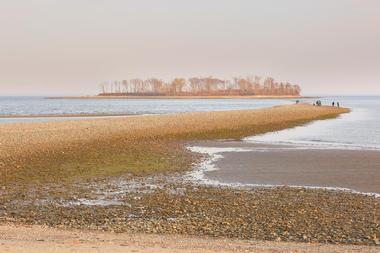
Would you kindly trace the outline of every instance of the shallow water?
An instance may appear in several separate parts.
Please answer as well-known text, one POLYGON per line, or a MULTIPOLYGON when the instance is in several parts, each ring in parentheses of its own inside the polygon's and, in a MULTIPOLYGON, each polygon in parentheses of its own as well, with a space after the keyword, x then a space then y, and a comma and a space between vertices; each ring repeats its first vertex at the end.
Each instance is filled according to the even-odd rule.
MULTIPOLYGON (((349 149, 380 150, 380 97, 333 97, 321 99, 324 104, 331 104, 332 101, 340 101, 341 105, 351 109, 350 113, 342 115, 337 119, 318 121, 303 126, 272 133, 246 138, 245 141, 257 143, 294 145, 316 149, 349 149)), ((307 102, 312 103, 312 100, 308 99, 307 102)))
POLYGON ((225 141, 210 142, 198 143, 199 146, 190 146, 188 150, 208 155, 205 159, 186 175, 185 179, 202 184, 218 186, 243 187, 277 187, 286 186, 296 188, 318 189, 347 192, 380 198, 380 168, 380 151, 334 150, 315 150, 307 148, 281 145, 270 145, 225 141))
MULTIPOLYGON (((275 99, 46 99, 42 97, 0 97, 0 115, 20 115, 81 114, 129 114, 133 115, 140 114, 161 114, 191 112, 216 111, 224 110, 255 109, 269 107, 277 105, 290 104, 295 102, 291 100, 275 99)), ((56 120, 66 120, 69 118, 0 118, 0 123, 39 121, 56 120)), ((74 120, 79 118, 70 118, 74 120)))
MULTIPOLYGON (((380 197, 379 185, 380 177, 380 97, 333 97, 322 99, 323 104, 330 104, 334 101, 339 101, 342 106, 350 108, 350 113, 342 115, 337 119, 318 121, 303 126, 246 138, 238 144, 229 142, 215 143, 215 146, 192 147, 191 150, 209 155, 209 157, 192 172, 190 177, 197 181, 208 184, 233 186, 272 187, 286 185, 293 187, 302 187, 342 191, 346 191, 380 197)), ((303 99, 302 102, 314 103, 312 99, 303 99)))

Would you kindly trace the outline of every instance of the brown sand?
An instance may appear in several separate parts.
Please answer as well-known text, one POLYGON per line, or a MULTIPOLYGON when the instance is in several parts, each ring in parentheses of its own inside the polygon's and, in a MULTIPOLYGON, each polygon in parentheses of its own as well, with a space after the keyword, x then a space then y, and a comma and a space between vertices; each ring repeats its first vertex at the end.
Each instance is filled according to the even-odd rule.
MULTIPOLYGON (((290 122, 299 121, 305 122, 322 118, 334 117, 341 113, 348 112, 348 109, 327 107, 315 107, 307 105, 293 105, 291 106, 279 106, 266 109, 254 110, 190 113, 169 115, 134 116, 123 118, 57 122, 51 122, 19 123, 0 125, 0 158, 7 156, 12 152, 12 155, 23 153, 28 149, 37 149, 40 145, 53 146, 67 144, 74 140, 79 141, 89 141, 99 139, 108 139, 118 135, 123 135, 124 138, 129 139, 156 137, 169 137, 178 135, 200 133, 208 133, 211 131, 218 131, 228 130, 233 134, 233 130, 240 130, 246 127, 267 127, 270 132, 270 124, 285 124, 290 122)), ((255 128, 250 131, 254 132, 255 128)))
MULTIPOLYGON (((35 123, 21 123, 0 125, 0 172, 8 171, 1 175, 15 182, 15 186, 4 187, 12 197, 13 190, 23 192, 17 196, 22 198, 29 189, 38 190, 26 184, 33 177, 43 182, 42 178, 47 175, 57 177, 56 183, 61 183, 62 188, 50 194, 58 199, 70 189, 69 185, 61 182, 66 178, 71 177, 77 180, 81 179, 75 173, 80 170, 82 174, 90 173, 95 163, 83 169, 82 164, 73 164, 86 157, 85 163, 94 162, 101 165, 103 176, 110 176, 110 164, 104 164, 104 158, 111 157, 114 162, 114 154, 126 156, 128 160, 120 160, 124 165, 132 159, 151 148, 157 149, 157 143, 171 141, 177 143, 197 139, 239 138, 244 136, 278 130, 299 125, 313 120, 337 117, 341 113, 349 112, 348 110, 329 107, 315 107, 307 105, 290 105, 258 110, 252 110, 148 116, 137 116, 121 118, 35 123), (13 171, 30 172, 24 173, 26 181, 19 181, 21 173, 10 177, 13 171), (124 153, 134 149, 137 144, 143 147, 136 152, 124 153)), ((0 233, 0 237, 10 234, 16 235, 13 240, 14 245, 13 249, 25 249, 29 252, 33 249, 50 249, 44 247, 57 247, 55 242, 49 242, 45 245, 41 245, 39 230, 30 230, 24 233, 27 239, 17 239, 17 235, 23 235, 20 231, 13 232, 9 227, 5 227, 5 232, 0 233), (37 235, 36 240, 32 239, 28 241, 27 236, 37 235)), ((78 220, 82 220, 84 214, 80 211, 81 207, 63 216, 58 209, 59 214, 55 213, 48 209, 28 212, 29 207, 25 207, 28 216, 35 222, 43 222, 46 217, 54 220, 61 219, 64 223, 78 220), (37 213, 40 218, 35 217, 37 213)), ((90 234, 84 251, 90 251, 92 246, 104 247, 108 245, 101 241, 90 241, 94 234, 90 234)), ((159 162, 164 155, 173 158, 175 163, 180 157, 170 149, 158 154, 159 162)), ((149 153, 133 165, 140 170, 144 163, 153 153, 149 153)), ((60 246, 60 250, 76 250, 78 246, 68 243, 60 246)), ((177 243, 181 241, 177 236, 173 239, 161 239, 173 243, 174 252, 179 247, 177 243)), ((153 248, 156 244, 152 238, 144 235, 142 240, 153 248)), ((25 208, 15 202, 15 210, 10 213, 11 216, 24 215, 18 213, 18 209, 25 208)), ((3 247, 12 244, 12 239, 5 239, 3 247)), ((206 240, 202 245, 208 249, 210 242, 206 240)), ((94 222, 105 221, 104 218, 95 219, 94 222)), ((158 163, 154 159, 153 168, 156 168, 158 163)), ((187 239, 191 241, 184 245, 194 244, 192 239, 187 239)), ((8 203, 8 197, 4 195, 5 203, 8 203)), ((193 246, 188 246, 187 250, 191 252, 193 246)), ((223 243, 217 241, 214 245, 218 246, 223 243)), ((166 200, 164 204, 176 203, 166 200)), ((120 239, 116 238, 111 239, 118 243, 120 239)), ((157 202, 162 204, 161 198, 157 198, 157 202)), ((124 166, 120 173, 126 173, 124 166)), ((114 244, 115 250, 121 245, 114 244)), ((218 247, 210 250, 219 251, 218 247)), ((153 206, 144 205, 147 209, 153 206)), ((128 238, 132 235, 121 235, 128 238)), ((237 245, 234 251, 241 248, 237 245)), ((102 212, 94 212, 103 216, 102 212)), ((92 218, 92 214, 84 219, 92 218)), ((174 237, 158 237, 162 238, 172 238, 174 237)), ((89 211, 93 212, 92 206, 89 211)), ((199 251, 204 252, 201 247, 199 251)), ((300 247, 296 244, 295 248, 300 247)))
MULTIPOLYGON (((172 141, 198 139, 239 138, 245 136, 292 127, 317 119, 332 118, 349 110, 343 108, 323 107, 316 107, 308 105, 291 105, 274 107, 266 109, 197 113, 190 113, 171 115, 137 116, 77 121, 71 121, 4 124, 0 126, 0 172, 7 170, 8 174, 16 169, 22 172, 17 178, 34 169, 30 176, 34 176, 39 171, 50 171, 58 166, 61 172, 55 174, 64 174, 68 168, 81 167, 83 173, 90 172, 105 160, 116 161, 120 164, 132 164, 131 167, 144 167, 144 161, 150 162, 147 171, 154 170, 158 163, 162 168, 167 167, 187 168, 187 160, 181 160, 184 156, 178 148, 174 150, 178 153, 173 153, 173 149, 156 143, 172 141), (92 163, 85 168, 80 166, 92 163), (137 157, 143 153, 144 157, 137 157), (150 159, 157 156, 155 160, 150 159), (145 152, 150 148, 149 152, 145 152)), ((119 166, 116 170, 119 172, 124 169, 119 166)), ((75 177, 76 170, 71 170, 75 177)), ((102 169, 103 174, 108 172, 102 169)), ((107 164, 108 168, 113 165, 107 164)))
POLYGON ((261 145, 245 142, 217 142, 198 143, 194 145, 201 145, 219 147, 241 147, 246 148, 269 147, 271 151, 261 152, 229 152, 223 153, 224 158, 217 161, 215 165, 219 170, 208 172, 206 174, 208 178, 223 182, 234 183, 234 182, 254 184, 289 185, 309 186, 336 187, 347 188, 358 191, 365 192, 380 193, 380 151, 342 150, 283 150, 284 146, 265 145, 261 145))
POLYGON ((266 253, 295 252, 299 253, 304 252, 314 253, 319 252, 345 252, 349 253, 358 252, 364 252, 371 253, 380 252, 380 248, 376 247, 360 246, 352 246, 321 244, 291 243, 277 242, 249 241, 230 239, 219 239, 192 237, 188 236, 172 235, 120 234, 101 232, 93 232, 74 230, 61 230, 37 226, 27 227, 20 227, 4 225, 0 227, 0 252, 19 253, 26 253, 55 252, 59 253, 74 252, 137 252, 147 253, 154 252, 160 253, 175 252, 191 253, 200 252, 255 252, 266 253))

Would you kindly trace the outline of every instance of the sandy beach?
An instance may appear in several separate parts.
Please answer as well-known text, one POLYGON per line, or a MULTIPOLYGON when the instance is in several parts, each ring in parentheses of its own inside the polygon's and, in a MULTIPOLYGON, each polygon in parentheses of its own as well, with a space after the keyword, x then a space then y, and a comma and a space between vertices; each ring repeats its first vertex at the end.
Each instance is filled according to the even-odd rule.
POLYGON ((133 116, 127 117, 72 121, 6 124, 0 125, 0 170, 4 176, 7 169, 7 182, 11 182, 12 178, 32 180, 53 180, 58 176, 68 180, 71 174, 73 178, 82 177, 93 177, 105 175, 116 175, 122 173, 148 174, 153 171, 176 171, 190 168, 191 160, 190 154, 180 142, 199 139, 212 139, 237 138, 296 126, 317 119, 332 118, 349 110, 343 108, 317 107, 306 105, 281 106, 259 110, 249 110, 197 113, 189 113, 170 115, 133 116), (108 172, 103 169, 104 165, 108 165, 108 172), (71 173, 61 173, 67 169, 71 173))
POLYGON ((296 252, 300 253, 337 252, 345 252, 349 253, 360 252, 373 253, 380 252, 379 248, 364 246, 352 246, 321 244, 291 243, 238 240, 232 239, 224 239, 206 238, 172 235, 157 235, 135 234, 126 233, 121 234, 75 230, 60 230, 37 226, 26 227, 12 226, 0 226, 0 252, 23 253, 55 252, 59 253, 74 252, 113 252, 111 253, 123 252, 127 253, 134 252, 148 253, 152 252, 163 253, 176 252, 187 253, 206 252, 210 253, 245 252, 268 253, 287 253, 296 252))
POLYGON ((165 1, 52 1, 44 0, 0 1, 1 24, 0 68, 0 253, 78 252, 237 253, 243 252, 274 253, 361 252, 380 253, 380 28, 380 1, 339 0, 329 1, 165 1))
POLYGON ((308 105, 275 106, 268 109, 162 115, 52 122, 0 124, 0 168, 2 180, 0 199, 0 220, 1 224, 35 225, 56 228, 127 233, 138 233, 227 238, 305 243, 326 243, 375 246, 379 243, 379 219, 380 207, 378 198, 344 192, 338 193, 332 191, 309 189, 295 189, 287 187, 247 189, 242 188, 218 187, 203 185, 189 179, 189 172, 205 158, 186 149, 190 142, 221 139, 236 139, 257 134, 280 130, 304 124, 311 121, 334 118, 349 111, 343 108, 319 107, 308 105))

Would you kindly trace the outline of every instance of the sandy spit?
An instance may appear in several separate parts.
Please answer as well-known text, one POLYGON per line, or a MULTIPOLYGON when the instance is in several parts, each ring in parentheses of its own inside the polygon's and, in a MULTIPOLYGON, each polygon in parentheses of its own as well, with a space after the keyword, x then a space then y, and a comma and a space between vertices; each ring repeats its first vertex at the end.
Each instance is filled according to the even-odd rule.
POLYGON ((6 124, 0 125, 0 160, 11 155, 15 156, 41 149, 46 149, 50 147, 55 147, 72 144, 74 142, 87 142, 96 140, 109 139, 113 137, 123 137, 124 140, 133 140, 145 138, 168 138, 176 136, 190 135, 196 133, 206 133, 212 131, 219 131, 228 130, 231 132, 245 128, 254 133, 259 126, 261 128, 266 127, 269 132, 271 124, 285 124, 293 121, 309 121, 325 117, 334 117, 341 113, 348 112, 348 109, 327 107, 316 107, 308 105, 292 105, 288 106, 279 106, 266 109, 254 110, 244 110, 213 112, 187 113, 171 115, 158 115, 136 116, 117 118, 106 118, 76 121, 43 122, 6 124))
MULTIPOLYGON (((29 171, 32 176, 39 174, 48 175, 42 171, 52 172, 51 168, 56 168, 66 174, 67 169, 71 169, 73 175, 77 174, 76 167, 92 163, 83 169, 83 173, 99 175, 99 170, 94 172, 93 168, 107 160, 118 161, 118 167, 114 171, 121 171, 120 164, 131 164, 129 171, 136 171, 137 167, 147 167, 146 171, 154 171, 154 163, 177 171, 179 168, 190 169, 190 164, 183 147, 169 147, 167 143, 177 143, 183 141, 209 139, 238 138, 292 127, 318 119, 333 118, 348 111, 347 109, 331 107, 317 107, 309 105, 288 105, 256 110, 245 110, 210 112, 185 113, 181 114, 134 116, 115 118, 103 118, 74 121, 45 122, 0 124, 0 173, 10 176, 9 172, 20 171, 21 175, 13 175, 17 178, 29 171), (138 165, 139 160, 146 163, 138 165), (144 157, 137 158, 139 154, 144 157)), ((108 171, 102 171, 104 176, 108 171)))

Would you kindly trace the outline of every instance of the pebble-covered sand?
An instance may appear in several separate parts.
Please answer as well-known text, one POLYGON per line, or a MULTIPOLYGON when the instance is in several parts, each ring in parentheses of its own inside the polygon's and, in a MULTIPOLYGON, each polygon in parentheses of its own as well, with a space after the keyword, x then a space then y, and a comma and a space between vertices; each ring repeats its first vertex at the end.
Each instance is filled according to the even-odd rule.
POLYGON ((181 176, 177 175, 176 179, 164 176, 135 179, 135 177, 109 179, 102 181, 84 183, 62 189, 61 185, 46 185, 40 189, 36 188, 26 191, 13 188, 11 194, 0 197, 0 221, 21 224, 43 225, 68 228, 101 230, 119 232, 137 232, 167 234, 181 234, 203 236, 263 240, 365 245, 379 245, 380 231, 380 199, 358 194, 320 190, 310 190, 281 187, 265 189, 261 188, 240 188, 210 187, 181 180, 181 176))

